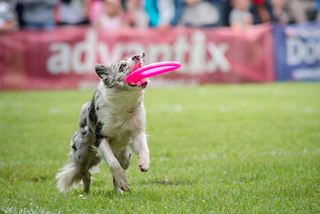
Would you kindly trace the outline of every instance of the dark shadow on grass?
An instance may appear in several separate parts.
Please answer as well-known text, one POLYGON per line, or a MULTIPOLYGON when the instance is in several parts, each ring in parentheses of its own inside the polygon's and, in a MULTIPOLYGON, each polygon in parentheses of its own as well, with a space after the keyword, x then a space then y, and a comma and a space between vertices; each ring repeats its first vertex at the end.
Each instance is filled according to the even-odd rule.
MULTIPOLYGON (((96 197, 100 196, 104 196, 106 198, 113 199, 111 198, 125 197, 126 194, 128 194, 132 193, 132 191, 126 192, 123 193, 125 194, 120 194, 116 193, 113 189, 93 189, 87 194, 83 193, 83 191, 79 189, 75 190, 74 188, 73 193, 73 194, 78 195, 90 195, 96 197)), ((160 181, 143 181, 136 183, 140 185, 151 186, 159 185, 164 186, 188 186, 197 184, 197 181, 180 180, 178 181, 169 181, 165 179, 166 180, 160 181)))
POLYGON ((43 182, 47 180, 48 178, 48 176, 34 176, 36 177, 32 177, 31 180, 33 182, 43 182))
MULTIPOLYGON (((73 189, 71 193, 73 195, 78 196, 83 195, 80 197, 85 196, 90 196, 97 197, 102 196, 109 199, 122 197, 126 197, 126 195, 135 192, 133 186, 133 191, 125 192, 121 194, 116 193, 113 189, 91 189, 88 194, 84 193, 82 190, 78 189, 73 189)), ((188 186, 195 185, 199 182, 195 181, 185 180, 169 181, 166 179, 164 180, 158 180, 148 181, 148 180, 137 182, 136 184, 140 185, 149 186, 161 185, 162 186, 188 186)))
POLYGON ((99 190, 93 189, 88 192, 90 193, 84 193, 82 190, 78 189, 73 189, 70 194, 79 197, 97 197, 102 196, 106 198, 113 199, 111 198, 120 197, 124 195, 118 194, 111 189, 97 189, 99 190))
POLYGON ((37 183, 44 182, 50 179, 51 179, 51 177, 46 175, 36 175, 20 174, 18 175, 11 175, 6 177, 9 177, 5 180, 8 180, 10 182, 32 182, 37 183))
POLYGON ((139 182, 139 184, 144 185, 155 185, 172 186, 188 186, 193 185, 197 183, 197 181, 182 180, 176 181, 168 181, 166 178, 165 180, 151 181, 145 181, 139 182))
POLYGON ((96 196, 103 196, 107 198, 111 198, 118 197, 122 195, 115 193, 113 189, 112 191, 111 189, 109 190, 92 190, 88 193, 91 195, 96 196))

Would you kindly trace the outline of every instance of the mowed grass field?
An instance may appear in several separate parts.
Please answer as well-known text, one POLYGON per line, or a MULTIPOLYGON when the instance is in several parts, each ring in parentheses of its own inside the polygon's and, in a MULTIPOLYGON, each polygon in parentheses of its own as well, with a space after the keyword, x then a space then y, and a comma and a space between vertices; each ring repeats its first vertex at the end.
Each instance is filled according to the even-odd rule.
POLYGON ((147 132, 150 136, 148 142, 151 153, 151 167, 147 173, 140 172, 137 163, 138 156, 133 155, 133 160, 126 174, 131 186, 131 192, 118 195, 113 192, 112 177, 105 162, 100 165, 101 172, 95 176, 90 194, 83 195, 81 186, 64 194, 57 192, 55 174, 65 163, 70 150, 69 143, 77 127, 81 106, 92 97, 94 91, 50 91, 28 92, 0 92, 0 213, 185 213, 320 213, 320 83, 279 83, 277 84, 217 85, 186 88, 164 89, 147 89, 145 96, 145 104, 147 112, 147 132))

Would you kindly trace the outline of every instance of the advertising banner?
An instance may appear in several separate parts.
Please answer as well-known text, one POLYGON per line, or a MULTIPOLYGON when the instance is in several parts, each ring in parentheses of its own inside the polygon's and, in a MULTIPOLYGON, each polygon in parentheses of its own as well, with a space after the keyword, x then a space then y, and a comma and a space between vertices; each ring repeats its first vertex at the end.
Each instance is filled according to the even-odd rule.
POLYGON ((117 31, 103 30, 96 30, 90 27, 60 27, 54 30, 40 31, 20 31, 0 35, 0 89, 6 90, 25 89, 60 89, 93 88, 99 80, 95 73, 94 68, 96 63, 107 64, 117 62, 122 59, 146 51, 147 63, 152 63, 162 61, 179 61, 182 65, 181 69, 151 78, 151 86, 155 87, 187 85, 195 85, 213 83, 270 82, 274 81, 274 76, 272 25, 267 24, 254 27, 247 31, 235 31, 228 28, 195 29, 189 28, 175 28, 163 30, 151 29, 121 29, 117 31))
POLYGON ((274 27, 274 44, 275 54, 276 76, 276 80, 281 81, 313 81, 320 80, 320 23, 309 23, 305 24, 282 26, 275 24, 274 27))

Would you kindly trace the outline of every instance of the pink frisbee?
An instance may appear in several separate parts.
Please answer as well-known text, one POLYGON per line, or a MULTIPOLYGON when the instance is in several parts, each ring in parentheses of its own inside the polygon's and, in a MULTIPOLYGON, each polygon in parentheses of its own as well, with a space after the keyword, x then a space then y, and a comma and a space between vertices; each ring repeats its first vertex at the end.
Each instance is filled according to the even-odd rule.
MULTIPOLYGON (((128 83, 134 83, 138 85, 139 85, 140 82, 143 82, 143 79, 153 76, 172 71, 180 68, 181 66, 182 65, 178 62, 160 62, 156 63, 150 64, 144 67, 135 69, 126 77, 125 81, 128 83)), ((140 64, 136 66, 136 67, 141 65, 140 64)))

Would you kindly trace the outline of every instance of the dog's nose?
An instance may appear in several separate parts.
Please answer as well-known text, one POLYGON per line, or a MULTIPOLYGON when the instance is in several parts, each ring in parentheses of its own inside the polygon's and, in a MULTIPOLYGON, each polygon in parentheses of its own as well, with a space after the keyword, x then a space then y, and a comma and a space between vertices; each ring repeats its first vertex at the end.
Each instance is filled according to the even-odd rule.
POLYGON ((136 55, 132 57, 132 61, 133 60, 139 61, 140 59, 140 55, 136 55))

